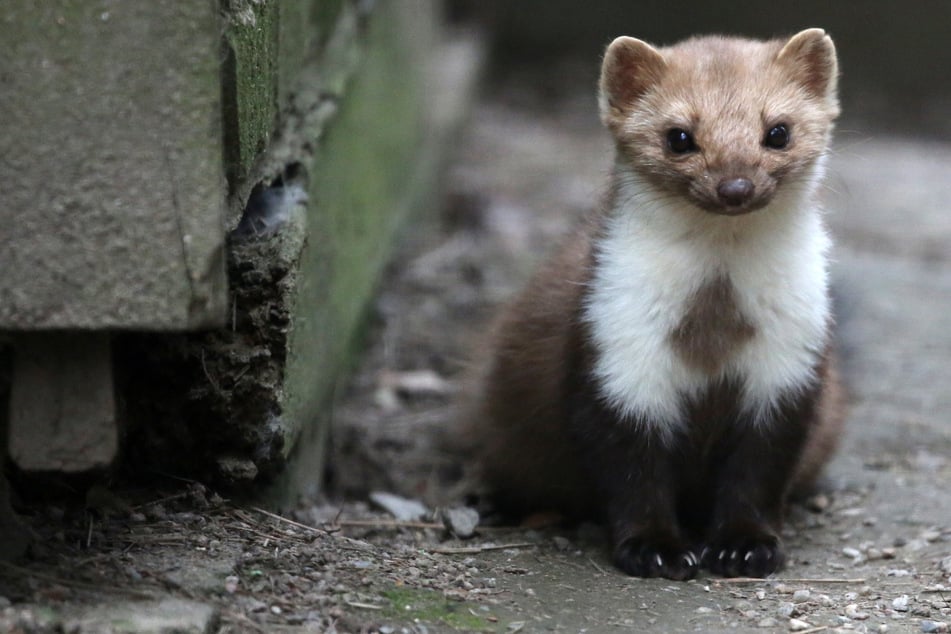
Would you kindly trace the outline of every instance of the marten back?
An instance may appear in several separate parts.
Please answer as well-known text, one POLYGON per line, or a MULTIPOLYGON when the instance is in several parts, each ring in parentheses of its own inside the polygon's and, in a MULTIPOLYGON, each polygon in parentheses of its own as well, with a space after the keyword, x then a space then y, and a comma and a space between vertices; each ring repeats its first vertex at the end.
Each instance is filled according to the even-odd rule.
POLYGON ((568 361, 576 356, 580 344, 578 328, 581 298, 590 275, 591 250, 596 223, 589 219, 578 225, 557 250, 535 273, 519 296, 506 307, 493 326, 487 349, 493 354, 480 368, 475 399, 468 409, 466 434, 474 444, 481 477, 499 510, 512 515, 521 515, 533 511, 559 511, 576 516, 590 516, 595 512, 594 503, 568 433, 566 397, 572 391, 568 385, 568 361))

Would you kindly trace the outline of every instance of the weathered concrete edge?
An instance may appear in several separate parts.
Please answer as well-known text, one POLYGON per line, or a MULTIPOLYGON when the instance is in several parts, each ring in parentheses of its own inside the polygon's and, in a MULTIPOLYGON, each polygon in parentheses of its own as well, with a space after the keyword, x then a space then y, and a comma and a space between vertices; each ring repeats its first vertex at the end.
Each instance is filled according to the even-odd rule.
MULTIPOLYGON (((476 34, 469 34, 440 44, 439 49, 433 56, 424 81, 429 89, 427 94, 435 96, 425 136, 415 169, 399 200, 395 201, 395 214, 400 220, 390 241, 390 249, 382 258, 373 285, 375 289, 383 265, 387 261, 408 221, 415 217, 431 214, 436 211, 443 192, 442 177, 452 150, 451 141, 466 120, 487 59, 487 53, 483 40, 476 34)), ((326 456, 327 444, 333 421, 333 402, 354 361, 371 295, 363 298, 364 308, 356 322, 350 325, 346 346, 350 353, 345 356, 334 372, 313 388, 313 396, 309 406, 292 408, 307 414, 297 421, 303 424, 287 430, 290 437, 286 447, 288 458, 285 470, 259 494, 264 501, 277 508, 290 508, 302 497, 313 497, 317 492, 326 456)), ((283 404, 288 405, 285 391, 283 404)))

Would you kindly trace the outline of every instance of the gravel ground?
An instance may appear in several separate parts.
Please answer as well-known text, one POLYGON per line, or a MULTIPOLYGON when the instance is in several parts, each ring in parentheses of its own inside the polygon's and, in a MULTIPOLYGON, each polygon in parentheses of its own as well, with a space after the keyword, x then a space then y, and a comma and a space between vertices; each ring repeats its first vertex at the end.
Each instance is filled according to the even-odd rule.
POLYGON ((304 503, 285 518, 222 498, 198 483, 165 482, 145 490, 93 487, 81 501, 27 509, 27 519, 40 538, 30 560, 17 566, 0 565, 0 630, 32 632, 171 631, 327 631, 331 632, 566 631, 946 632, 951 615, 951 412, 948 319, 951 309, 951 217, 943 207, 951 197, 951 148, 842 130, 832 166, 828 195, 839 246, 835 278, 846 375, 852 394, 849 434, 821 492, 793 508, 785 536, 791 553, 788 568, 771 580, 701 578, 686 583, 628 578, 611 568, 598 526, 562 527, 538 516, 532 525, 506 529, 483 524, 467 539, 465 521, 446 511, 463 508, 470 490, 463 462, 452 448, 452 425, 471 354, 494 307, 514 292, 542 253, 597 196, 609 163, 609 143, 598 127, 591 91, 565 91, 570 68, 537 77, 514 73, 483 97, 447 178, 449 193, 443 218, 408 235, 376 302, 367 355, 335 409, 332 498, 304 503), (424 506, 385 510, 369 501, 371 492, 387 492, 424 506))

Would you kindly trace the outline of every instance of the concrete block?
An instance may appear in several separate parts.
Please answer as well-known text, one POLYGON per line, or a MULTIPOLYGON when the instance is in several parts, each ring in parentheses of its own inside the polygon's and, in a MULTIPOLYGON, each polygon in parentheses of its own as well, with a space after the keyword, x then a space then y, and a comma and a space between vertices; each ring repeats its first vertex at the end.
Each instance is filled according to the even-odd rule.
MULTIPOLYGON (((150 448, 141 459, 166 472, 200 474, 244 487, 253 483, 269 485, 272 501, 291 502, 300 494, 314 494, 320 486, 334 390, 350 359, 369 301, 398 231, 414 213, 433 208, 450 132, 459 124, 482 60, 472 47, 436 48, 437 5, 429 0, 378 3, 368 18, 349 2, 340 9, 332 35, 322 43, 317 63, 304 65, 266 153, 255 161, 255 170, 271 175, 255 189, 272 201, 281 199, 281 190, 306 189, 307 201, 296 195, 287 198, 295 202, 270 235, 232 234, 228 263, 233 305, 227 329, 158 342, 153 338, 123 337, 117 345, 130 419, 149 422, 134 432, 133 444, 150 448)), ((238 227, 253 226, 246 216, 238 227)))
POLYGON ((5 52, 0 58, 0 104, 4 131, 0 138, 0 182, 4 193, 0 212, 0 329, 103 328, 182 329, 223 323, 226 303, 223 243, 224 189, 220 113, 220 22, 214 3, 165 0, 137 3, 9 0, 0 10, 0 36, 5 52))
POLYGON ((9 456, 20 468, 29 471, 81 472, 108 466, 115 457, 118 444, 118 434, 113 381, 110 335, 103 333, 36 333, 19 335, 16 339, 9 411, 9 456))

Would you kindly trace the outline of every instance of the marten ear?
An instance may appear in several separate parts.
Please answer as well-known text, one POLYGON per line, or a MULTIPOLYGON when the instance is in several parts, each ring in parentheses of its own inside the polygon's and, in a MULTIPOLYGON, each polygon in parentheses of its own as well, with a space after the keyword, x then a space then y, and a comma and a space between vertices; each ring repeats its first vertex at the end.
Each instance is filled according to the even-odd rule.
POLYGON ((603 61, 600 82, 599 103, 602 121, 610 127, 612 123, 618 123, 627 109, 641 97, 650 87, 658 82, 667 64, 662 54, 650 45, 638 39, 623 36, 617 38, 608 46, 603 61))
POLYGON ((838 70, 835 47, 831 38, 821 28, 811 28, 800 32, 789 39, 777 56, 777 61, 788 66, 796 79, 807 91, 810 95, 827 100, 831 105, 836 105, 838 70))

